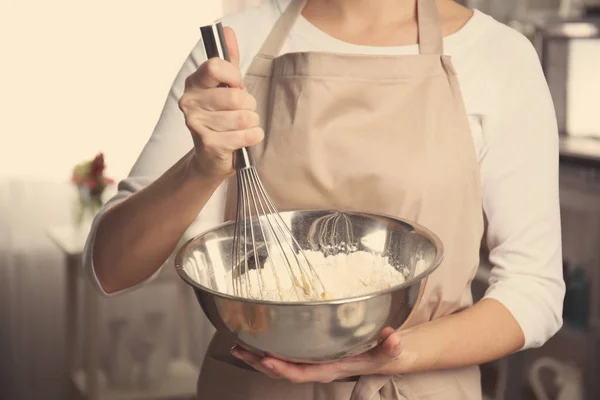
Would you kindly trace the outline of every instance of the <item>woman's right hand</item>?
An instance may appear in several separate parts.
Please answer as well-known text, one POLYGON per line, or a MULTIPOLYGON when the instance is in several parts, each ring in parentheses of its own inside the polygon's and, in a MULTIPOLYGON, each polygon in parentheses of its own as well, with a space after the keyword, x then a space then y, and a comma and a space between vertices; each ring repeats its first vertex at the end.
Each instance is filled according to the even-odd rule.
POLYGON ((205 62, 192 74, 186 80, 184 93, 179 101, 179 106, 185 116, 186 124, 190 131, 194 142, 194 164, 203 175, 224 179, 236 172, 233 163, 233 152, 243 147, 251 146, 261 141, 264 136, 256 109, 256 99, 246 91, 239 67, 239 51, 235 34, 231 28, 225 28, 224 32, 230 56, 231 62, 217 58, 213 58, 205 62), (222 83, 229 87, 219 87, 222 83))

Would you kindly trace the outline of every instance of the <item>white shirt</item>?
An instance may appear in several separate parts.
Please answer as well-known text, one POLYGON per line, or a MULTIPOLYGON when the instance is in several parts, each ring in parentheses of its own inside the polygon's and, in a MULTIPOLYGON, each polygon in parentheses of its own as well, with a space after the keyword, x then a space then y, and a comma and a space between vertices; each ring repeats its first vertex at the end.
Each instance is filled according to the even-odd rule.
MULTIPOLYGON (((504 304, 520 324, 526 339, 525 348, 540 346, 559 330, 562 324, 562 303, 565 290, 562 274, 562 257, 558 181, 558 135, 553 104, 535 49, 525 37, 477 10, 464 27, 444 39, 444 52, 452 57, 462 91, 480 167, 483 192, 483 208, 487 223, 487 242, 493 267, 489 287, 485 297, 495 299, 504 304)), ((185 61, 170 91, 162 113, 153 133, 127 179, 120 183, 119 192, 96 217, 85 250, 85 267, 98 290, 103 293, 93 270, 92 251, 97 224, 107 208, 154 181, 192 148, 192 140, 177 102, 183 92, 185 78, 196 70, 206 59, 200 40, 185 61)), ((222 22, 236 31, 240 48, 240 69, 245 72, 273 25, 291 0, 270 0, 260 6, 225 17, 222 22)), ((321 51, 368 54, 417 54, 419 46, 383 47, 358 46, 340 41, 322 32, 300 16, 281 52, 321 51)), ((225 188, 220 187, 185 235, 190 236, 222 221, 225 188)))

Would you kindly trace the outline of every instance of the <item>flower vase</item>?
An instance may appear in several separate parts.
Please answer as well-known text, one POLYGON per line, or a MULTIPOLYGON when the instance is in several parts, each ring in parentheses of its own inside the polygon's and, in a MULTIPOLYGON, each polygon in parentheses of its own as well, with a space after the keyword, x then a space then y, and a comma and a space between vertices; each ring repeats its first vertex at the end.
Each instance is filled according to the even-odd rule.
POLYGON ((78 236, 87 235, 91 227, 93 220, 103 205, 102 194, 92 193, 90 189, 86 187, 78 187, 78 194, 73 207, 73 220, 74 228, 78 236))

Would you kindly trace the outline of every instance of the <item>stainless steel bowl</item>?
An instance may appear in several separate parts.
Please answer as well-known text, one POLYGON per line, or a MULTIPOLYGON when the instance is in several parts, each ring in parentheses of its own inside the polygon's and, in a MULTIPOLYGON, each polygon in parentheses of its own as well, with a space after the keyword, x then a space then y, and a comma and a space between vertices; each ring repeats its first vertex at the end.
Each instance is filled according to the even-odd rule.
MULTIPOLYGON (((337 300, 302 302, 275 302, 244 299, 227 294, 225 277, 230 268, 235 222, 229 222, 214 228, 190 240, 182 246, 176 255, 175 264, 179 276, 192 287, 203 310, 215 328, 241 346, 260 355, 269 355, 292 362, 319 363, 360 354, 376 346, 384 327, 400 328, 408 318, 422 296, 425 278, 439 266, 443 257, 443 246, 438 237, 427 229, 414 223, 381 215, 351 212, 345 214, 350 220, 356 248, 388 256, 390 264, 405 274, 406 282, 389 289, 362 296, 337 300)), ((303 248, 315 250, 315 226, 334 211, 291 211, 280 213, 303 248)))

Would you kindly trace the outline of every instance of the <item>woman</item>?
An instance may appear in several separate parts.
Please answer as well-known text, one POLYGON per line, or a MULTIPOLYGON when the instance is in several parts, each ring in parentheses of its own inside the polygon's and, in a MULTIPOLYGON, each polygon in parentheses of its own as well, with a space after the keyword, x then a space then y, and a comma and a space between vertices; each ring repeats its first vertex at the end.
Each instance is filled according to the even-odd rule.
POLYGON ((172 252, 184 231, 201 213, 211 197, 224 206, 227 220, 234 217, 235 191, 213 195, 233 173, 232 151, 251 145, 263 183, 279 208, 337 208, 388 214, 417 221, 439 234, 446 248, 444 264, 429 278, 424 296, 413 318, 398 332, 386 331, 383 343, 365 355, 317 366, 296 365, 247 353, 216 334, 210 346, 198 384, 199 399, 481 399, 479 365, 522 349, 541 345, 560 329, 563 293, 558 188, 557 130, 552 102, 534 49, 524 37, 477 11, 472 12, 448 0, 272 0, 259 7, 223 19, 232 62, 204 58, 201 43, 192 52, 178 76, 155 131, 131 173, 96 220, 86 247, 86 265, 99 290, 108 295, 127 289, 152 276, 172 252), (493 268, 490 288, 484 299, 473 305, 470 289, 479 261, 479 251, 484 232, 493 268))

